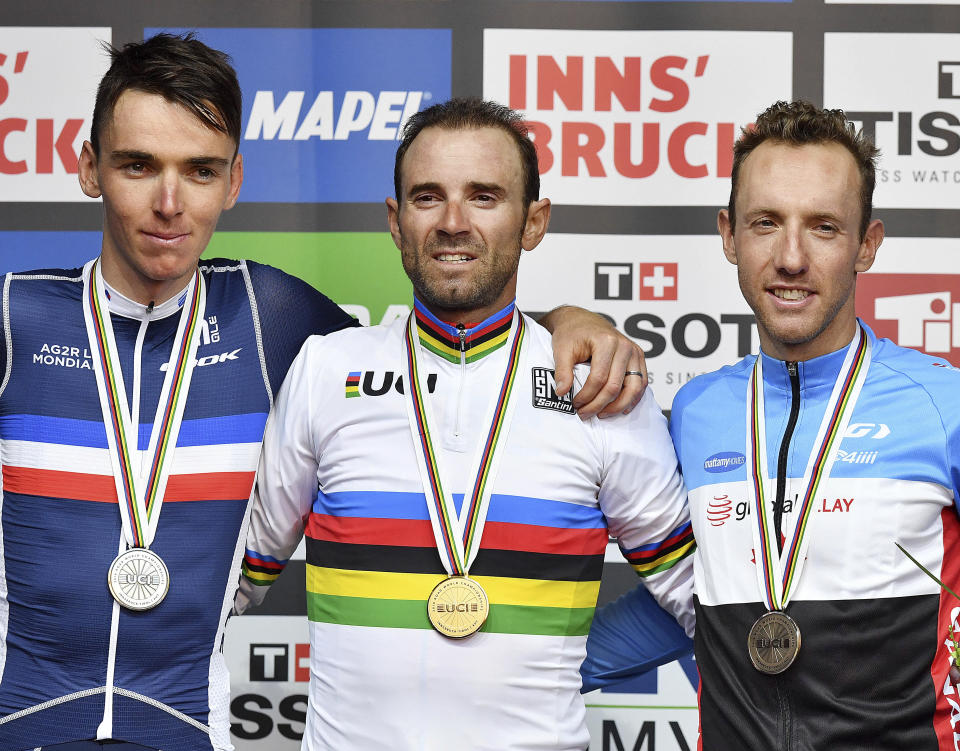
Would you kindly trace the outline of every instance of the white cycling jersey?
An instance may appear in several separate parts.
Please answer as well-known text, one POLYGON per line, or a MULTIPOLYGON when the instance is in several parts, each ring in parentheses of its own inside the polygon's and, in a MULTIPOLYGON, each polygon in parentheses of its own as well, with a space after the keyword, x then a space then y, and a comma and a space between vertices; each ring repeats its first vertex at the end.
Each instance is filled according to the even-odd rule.
MULTIPOLYGON (((307 540, 307 599, 311 636, 311 681, 304 749, 584 749, 589 744, 578 672, 597 597, 609 529, 657 599, 692 632, 692 540, 683 487, 665 421, 649 391, 631 415, 581 421, 567 398, 558 398, 553 388, 553 363, 549 334, 526 318, 527 336, 514 386, 516 406, 497 474, 478 553, 468 573, 486 589, 491 612, 482 630, 460 641, 444 637, 429 626, 426 601, 433 587, 446 577, 435 542, 407 413, 402 339, 407 321, 309 340, 290 371, 268 425, 238 607, 259 601, 305 532, 307 540)), ((463 333, 439 321, 417 303, 417 330, 424 349, 421 377, 436 420, 432 434, 446 486, 460 499, 474 478, 468 477, 490 404, 504 376, 514 305, 463 333)))

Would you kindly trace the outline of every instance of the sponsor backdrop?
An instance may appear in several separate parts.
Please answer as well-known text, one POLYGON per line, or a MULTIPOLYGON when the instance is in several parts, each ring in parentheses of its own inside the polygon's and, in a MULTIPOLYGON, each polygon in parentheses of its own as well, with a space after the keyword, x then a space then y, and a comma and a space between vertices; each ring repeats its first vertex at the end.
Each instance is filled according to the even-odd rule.
MULTIPOLYGON (((860 279, 858 311, 879 333, 960 364, 960 33, 957 0, 882 0, 882 10, 861 8, 862 0, 802 0, 779 2, 618 2, 562 0, 477 0, 470 2, 352 0, 129 3, 104 0, 94 4, 7 3, 0 28, 0 270, 79 265, 100 249, 101 208, 76 186, 76 157, 88 133, 95 86, 107 66, 98 41, 122 44, 161 29, 190 29, 234 58, 245 94, 241 145, 247 174, 239 205, 225 215, 206 255, 250 258, 275 264, 313 283, 368 325, 407 313, 411 294, 385 227, 384 197, 392 194, 392 162, 399 127, 411 113, 456 94, 492 97, 526 112, 541 161, 543 192, 556 203, 550 236, 522 261, 519 305, 533 312, 567 301, 600 311, 645 348, 656 398, 666 411, 681 384, 757 349, 756 328, 715 235, 716 209, 727 201, 732 143, 741 127, 773 100, 800 97, 845 109, 883 149, 876 193, 877 214, 886 220, 888 235, 875 268, 860 279)), ((309 657, 301 550, 258 613, 231 621, 224 649, 233 675, 232 730, 238 750, 297 749, 305 717, 309 657)), ((697 731, 695 663, 687 658, 587 699, 593 751, 694 749, 697 731)), ((604 602, 633 584, 633 575, 611 545, 600 596, 604 602)))

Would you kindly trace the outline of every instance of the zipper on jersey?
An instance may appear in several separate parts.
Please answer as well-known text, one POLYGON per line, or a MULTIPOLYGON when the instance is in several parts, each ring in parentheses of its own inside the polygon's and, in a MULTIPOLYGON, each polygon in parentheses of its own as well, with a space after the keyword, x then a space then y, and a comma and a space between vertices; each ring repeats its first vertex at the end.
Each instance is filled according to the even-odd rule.
POLYGON ((460 435, 460 428, 461 410, 464 380, 466 375, 466 337, 467 333, 464 325, 460 322, 457 326, 460 343, 460 375, 455 417, 454 436, 459 439, 460 435))
POLYGON ((785 499, 789 445, 798 420, 800 404, 800 384, 798 363, 787 361, 786 365, 791 385, 791 409, 786 428, 781 443, 778 457, 777 474, 777 489, 774 507, 774 523, 778 552, 782 554, 782 518, 785 499))

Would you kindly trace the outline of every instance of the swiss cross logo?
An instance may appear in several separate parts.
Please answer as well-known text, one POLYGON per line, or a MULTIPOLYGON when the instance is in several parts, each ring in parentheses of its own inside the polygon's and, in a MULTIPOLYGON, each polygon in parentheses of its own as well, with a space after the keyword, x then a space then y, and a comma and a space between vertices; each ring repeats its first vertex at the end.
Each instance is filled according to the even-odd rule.
POLYGON ((677 300, 678 283, 678 263, 639 263, 639 287, 638 300, 677 300))
POLYGON ((913 348, 932 355, 943 357, 955 365, 960 364, 960 275, 936 274, 893 274, 872 273, 860 275, 857 286, 857 314, 870 325, 878 336, 889 338, 901 346, 913 348))

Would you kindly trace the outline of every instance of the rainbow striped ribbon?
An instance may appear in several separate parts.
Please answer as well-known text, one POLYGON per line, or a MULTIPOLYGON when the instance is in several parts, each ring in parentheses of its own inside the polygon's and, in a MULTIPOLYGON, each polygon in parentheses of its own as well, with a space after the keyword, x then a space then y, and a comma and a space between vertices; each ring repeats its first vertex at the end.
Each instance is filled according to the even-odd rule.
POLYGON ((506 369, 495 401, 492 406, 492 415, 475 471, 470 473, 475 479, 458 518, 452 498, 442 487, 439 459, 431 437, 429 407, 421 387, 419 341, 414 313, 410 314, 404 337, 404 356, 407 364, 408 410, 413 438, 419 449, 417 455, 425 490, 432 503, 428 502, 437 544, 448 573, 457 576, 466 575, 479 546, 500 451, 505 441, 515 400, 511 399, 516 374, 519 370, 525 327, 523 316, 516 312, 506 369))
POLYGON ((133 457, 137 456, 138 426, 132 423, 102 278, 98 268, 98 261, 94 261, 85 280, 85 316, 114 470, 125 534, 131 547, 149 547, 155 533, 172 455, 178 434, 199 338, 199 325, 205 310, 205 294, 203 280, 197 271, 187 289, 186 300, 166 372, 148 449, 150 463, 146 473, 137 473, 133 467, 133 457))
POLYGON ((842 438, 846 431, 869 368, 872 343, 858 324, 856 336, 849 346, 814 443, 802 483, 804 490, 797 516, 797 520, 782 556, 778 551, 772 509, 767 508, 764 484, 768 479, 762 365, 762 356, 758 355, 748 383, 747 416, 747 452, 751 460, 747 485, 755 513, 754 537, 755 547, 760 553, 757 567, 760 587, 769 610, 781 610, 785 608, 799 579, 805 558, 813 507, 818 488, 828 479, 842 438))

